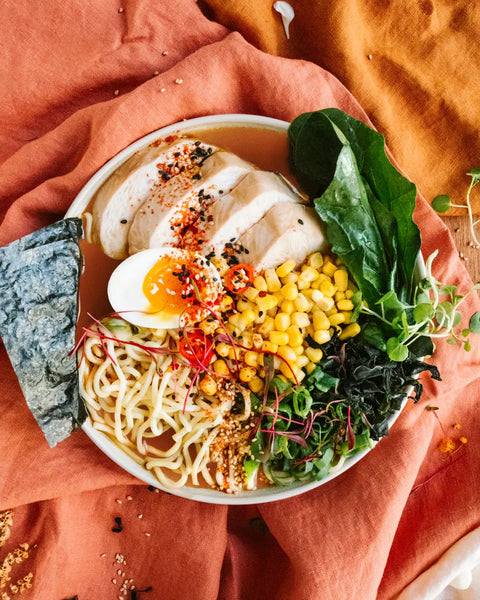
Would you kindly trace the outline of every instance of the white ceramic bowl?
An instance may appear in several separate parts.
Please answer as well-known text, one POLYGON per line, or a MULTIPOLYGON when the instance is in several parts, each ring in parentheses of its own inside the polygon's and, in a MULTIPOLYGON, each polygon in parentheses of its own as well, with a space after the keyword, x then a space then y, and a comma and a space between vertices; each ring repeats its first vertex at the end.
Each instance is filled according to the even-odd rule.
MULTIPOLYGON (((183 498, 214 504, 240 505, 255 504, 277 501, 304 493, 326 483, 341 474, 361 460, 372 448, 368 448, 345 460, 342 466, 320 481, 292 484, 288 486, 264 488, 253 491, 247 491, 232 495, 210 489, 187 486, 177 489, 168 489, 162 486, 150 471, 139 465, 123 452, 104 434, 94 429, 91 420, 87 419, 83 426, 84 431, 100 450, 125 470, 146 483, 183 498)), ((289 126, 288 122, 266 117, 241 114, 227 114, 202 117, 181 122, 155 131, 141 138, 126 148, 110 160, 90 179, 77 196, 68 211, 65 217, 80 217, 85 210, 94 194, 110 175, 133 154, 157 140, 176 133, 187 134, 218 128, 235 127, 265 129, 280 133, 286 133, 289 126)), ((417 277, 421 278, 425 275, 423 257, 419 256, 417 263, 417 277)), ((393 425, 402 410, 400 410, 389 419, 389 426, 393 425)), ((407 390, 402 409, 411 391, 407 390)))

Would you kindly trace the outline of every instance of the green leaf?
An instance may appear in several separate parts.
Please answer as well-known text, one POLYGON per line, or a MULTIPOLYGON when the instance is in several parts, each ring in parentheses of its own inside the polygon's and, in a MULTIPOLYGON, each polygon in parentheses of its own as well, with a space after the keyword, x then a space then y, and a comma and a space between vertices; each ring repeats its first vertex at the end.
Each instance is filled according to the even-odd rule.
POLYGON ((447 327, 451 318, 452 318, 455 308, 453 304, 449 302, 441 302, 438 306, 435 312, 435 317, 440 327, 447 327))
POLYGON ((409 344, 409 348, 410 356, 419 358, 423 358, 432 355, 434 351, 433 343, 430 337, 423 335, 415 340, 409 344))
POLYGON ((454 316, 453 323, 452 327, 454 328, 458 326, 461 322, 463 317, 461 312, 459 311, 455 311, 454 316))
POLYGON ((295 386, 293 393, 293 404, 294 412, 299 416, 303 418, 307 417, 310 411, 312 404, 312 398, 308 390, 303 386, 295 386))
POLYGON ((260 462, 256 460, 245 459, 244 462, 244 466, 245 474, 247 482, 253 477, 255 476, 258 471, 259 466, 260 462))
POLYGON ((456 345, 458 343, 456 339, 454 338, 448 338, 446 341, 446 343, 452 345, 456 345))
POLYGON ((472 315, 470 319, 469 326, 470 330, 475 334, 480 334, 480 310, 472 315))
POLYGON ((387 336, 384 329, 381 324, 374 320, 370 319, 362 326, 360 335, 362 340, 367 344, 372 346, 384 352, 386 351, 386 344, 387 336))
POLYGON ((478 182, 480 179, 480 168, 473 168, 466 174, 472 178, 474 184, 478 182))
POLYGON ((434 316, 434 310, 433 306, 429 303, 419 303, 414 307, 413 314, 415 322, 419 324, 424 322, 430 319, 434 316))
POLYGON ((321 197, 314 200, 314 205, 320 217, 326 224, 326 235, 332 251, 342 259, 359 287, 366 301, 372 306, 387 291, 388 271, 382 240, 357 167, 354 155, 350 146, 344 146, 338 157, 334 179, 321 197))
POLYGON ((432 206, 435 211, 439 213, 445 213, 450 209, 451 205, 451 198, 447 195, 439 195, 434 198, 432 202, 432 206))
POLYGON ((301 187, 316 198, 315 205, 321 217, 327 223, 326 234, 334 252, 340 255, 370 306, 393 287, 401 300, 408 300, 412 290, 413 271, 420 246, 420 234, 412 219, 416 198, 416 188, 393 167, 386 155, 384 137, 363 123, 336 109, 326 109, 312 113, 307 113, 294 120, 289 129, 290 151, 290 163, 301 187))
POLYGON ((469 341, 468 340, 464 343, 464 347, 465 351, 469 352, 471 349, 471 345, 469 341))
POLYGON ((407 346, 403 344, 396 338, 388 338, 386 346, 388 357, 393 361, 398 362, 402 362, 407 359, 409 351, 407 346))
POLYGON ((472 330, 468 328, 463 328, 461 334, 463 337, 468 337, 472 330))
POLYGON ((457 286, 453 285, 444 285, 439 288, 439 294, 444 295, 449 295, 454 294, 457 290, 457 286))

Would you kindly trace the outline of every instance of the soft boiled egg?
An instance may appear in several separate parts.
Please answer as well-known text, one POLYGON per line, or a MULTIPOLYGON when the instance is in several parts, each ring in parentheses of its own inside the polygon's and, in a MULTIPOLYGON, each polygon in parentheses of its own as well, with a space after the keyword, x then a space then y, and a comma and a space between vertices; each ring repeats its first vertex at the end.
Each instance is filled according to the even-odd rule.
POLYGON ((120 313, 127 321, 139 326, 160 329, 173 329, 205 317, 208 313, 207 307, 214 307, 220 300, 223 289, 219 273, 211 263, 197 252, 171 247, 161 247, 149 249, 136 253, 125 260, 115 269, 110 278, 107 291, 110 303, 115 312, 120 313))

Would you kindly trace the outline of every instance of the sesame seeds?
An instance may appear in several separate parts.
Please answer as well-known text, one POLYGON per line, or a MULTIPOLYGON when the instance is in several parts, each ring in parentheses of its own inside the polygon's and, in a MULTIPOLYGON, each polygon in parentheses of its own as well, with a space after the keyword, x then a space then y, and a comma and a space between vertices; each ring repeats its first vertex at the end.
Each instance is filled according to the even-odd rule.
POLYGON ((175 80, 175 84, 179 85, 183 84, 183 79, 179 78, 178 78, 176 79, 175 80))

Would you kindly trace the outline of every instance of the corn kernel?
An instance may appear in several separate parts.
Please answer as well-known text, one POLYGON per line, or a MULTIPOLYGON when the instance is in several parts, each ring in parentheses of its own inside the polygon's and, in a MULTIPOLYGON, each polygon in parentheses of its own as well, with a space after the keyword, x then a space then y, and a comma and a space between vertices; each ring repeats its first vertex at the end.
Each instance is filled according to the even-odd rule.
POLYGON ((352 314, 352 312, 350 311, 342 311, 342 313, 344 316, 345 317, 344 324, 349 324, 353 321, 351 320, 352 314))
POLYGON ((313 304, 306 297, 303 293, 300 293, 294 301, 295 306, 298 312, 307 312, 311 309, 313 304))
POLYGON ((296 370, 295 367, 297 366, 289 363, 286 363, 282 361, 280 365, 279 369, 281 372, 289 381, 293 381, 295 378, 294 373, 296 376, 296 370))
POLYGON ((255 376, 252 380, 248 382, 248 385, 250 389, 254 394, 258 394, 259 393, 263 390, 264 384, 263 380, 259 377, 255 376))
POLYGON ((335 291, 334 298, 335 302, 337 302, 345 298, 345 294, 346 293, 337 291, 336 293, 335 291))
POLYGON ((329 331, 322 330, 318 330, 314 332, 313 337, 314 341, 319 344, 322 344, 327 342, 331 339, 331 335, 329 331))
POLYGON ((258 328, 258 332, 263 336, 268 336, 268 335, 274 328, 274 320, 271 316, 266 316, 264 321, 262 325, 258 328))
POLYGON ((292 347, 293 350, 296 356, 300 356, 300 355, 304 354, 305 349, 304 349, 303 345, 299 345, 299 346, 292 347))
POLYGON ((344 340, 349 338, 354 337, 360 333, 360 327, 358 323, 353 323, 346 326, 343 330, 339 336, 339 340, 344 340))
POLYGON ((200 322, 199 326, 202 331, 207 335, 210 335, 214 333, 217 327, 217 323, 215 320, 211 319, 212 320, 204 320, 200 322))
POLYGON ((337 269, 333 274, 335 284, 338 290, 343 292, 347 290, 348 282, 348 276, 347 272, 343 269, 337 269))
POLYGON ((265 280, 267 285, 268 292, 275 292, 280 290, 282 286, 279 278, 276 273, 274 269, 266 269, 264 273, 265 280))
POLYGON ((263 340, 262 335, 261 335, 258 333, 254 333, 252 337, 253 347, 258 350, 259 349, 260 349, 263 343, 263 340))
POLYGON ((267 315, 273 318, 276 316, 277 312, 277 308, 275 307, 271 309, 270 308, 267 312, 267 315))
POLYGON ((337 266, 330 261, 329 260, 323 263, 322 272, 329 277, 332 277, 337 269, 337 266))
POLYGON ((287 345, 289 340, 288 332, 287 334, 286 331, 278 331, 274 330, 269 333, 269 338, 272 343, 277 345, 287 345))
POLYGON ((252 366, 245 366, 247 367, 242 367, 239 372, 239 380, 245 383, 252 381, 256 375, 256 369, 252 366))
POLYGON ((306 327, 310 324, 310 320, 307 314, 303 312, 294 312, 291 316, 291 320, 292 324, 299 328, 306 327))
POLYGON ((309 361, 308 357, 304 355, 302 355, 297 357, 297 362, 296 360, 297 367, 301 368, 305 367, 308 363, 309 361))
POLYGON ((253 351, 247 351, 244 356, 244 361, 246 365, 254 367, 258 365, 258 353, 253 351))
POLYGON ((228 358, 232 360, 237 360, 241 357, 239 356, 241 351, 239 349, 232 347, 229 350, 228 358))
POLYGON ((302 290, 310 288, 311 282, 306 279, 302 278, 303 272, 299 277, 297 282, 297 286, 299 290, 302 290))
POLYGON ((290 326, 291 322, 290 315, 286 314, 288 313, 278 312, 274 319, 275 326, 278 331, 286 331, 289 326, 290 326))
POLYGON ((249 309, 241 313, 239 320, 240 323, 243 328, 246 328, 253 323, 256 319, 256 315, 254 311, 249 309))
POLYGON ((261 311, 257 308, 256 312, 255 310, 256 316, 255 322, 258 326, 258 324, 263 324, 266 318, 267 314, 267 312, 265 311, 261 311))
POLYGON ((285 300, 285 298, 281 291, 277 292, 272 293, 277 300, 277 306, 280 306, 285 300))
POLYGON ((226 363, 223 359, 217 359, 213 364, 213 369, 217 374, 222 375, 228 375, 231 373, 230 372, 226 363))
MULTIPOLYGON (((271 353, 276 353, 278 349, 278 345, 275 344, 270 341, 264 341, 262 345, 262 351, 263 351, 271 353)), ((263 359, 263 357, 261 354, 261 358, 263 359)), ((263 360, 262 363, 263 365, 263 360)))
POLYGON ((312 298, 313 294, 316 290, 315 290, 311 288, 307 288, 301 291, 301 293, 311 302, 312 306, 313 304, 312 298))
POLYGON ((277 306, 278 301, 276 297, 270 294, 268 294, 262 297, 260 295, 256 298, 256 302, 259 309, 263 311, 267 311, 277 306))
POLYGON ((323 353, 321 349, 317 348, 307 347, 305 351, 306 356, 314 363, 318 363, 322 358, 323 357, 323 353))
POLYGON ((239 330, 242 331, 245 327, 243 323, 241 322, 239 313, 235 313, 229 317, 228 321, 234 328, 239 330))
POLYGON ((291 326, 286 329, 289 337, 289 345, 293 347, 301 345, 303 341, 303 336, 298 327, 294 326, 291 326))
POLYGON ((285 262, 276 269, 276 273, 279 278, 285 277, 289 273, 295 268, 295 261, 291 260, 288 260, 285 262))
POLYGON ((221 312, 225 312, 227 310, 231 307, 233 303, 233 299, 229 296, 225 295, 222 299, 219 307, 221 312))
POLYGON ((351 300, 347 299, 344 299, 337 302, 337 308, 342 311, 349 311, 353 310, 354 306, 351 300))
POLYGON ((320 274, 317 270, 310 266, 307 266, 302 272, 300 276, 300 278, 304 279, 306 281, 311 282, 318 278, 320 274))
POLYGON ((286 300, 290 300, 291 301, 295 300, 298 295, 298 287, 294 284, 296 283, 286 283, 281 289, 281 291, 284 296, 286 300))
POLYGON ((243 291, 243 296, 247 298, 249 301, 254 302, 257 296, 258 296, 259 290, 254 287, 251 286, 246 289, 244 293, 243 291))
POLYGON ((297 273, 292 271, 284 277, 281 278, 282 285, 283 284, 292 283, 296 283, 296 282, 298 279, 298 275, 297 273))
POLYGON ((309 336, 307 335, 313 336, 313 335, 315 331, 313 324, 309 324, 305 329, 305 336, 309 336))
POLYGON ((338 312, 336 307, 334 306, 336 305, 332 305, 332 307, 328 310, 326 310, 324 311, 327 316, 328 317, 329 317, 337 313, 338 312))
POLYGON ((316 269, 318 269, 322 266, 323 262, 323 258, 321 253, 320 252, 316 252, 312 254, 308 257, 308 262, 310 266, 316 269))
POLYGON ((256 276, 254 279, 254 286, 259 292, 264 291, 266 292, 268 290, 266 280, 261 276, 256 276))
POLYGON ((291 315, 295 310, 295 305, 293 301, 289 300, 284 300, 280 306, 280 310, 284 313, 291 315))
POLYGON ((315 363, 311 362, 310 362, 306 365, 305 369, 307 374, 310 375, 315 369, 317 365, 315 363))
POLYGON ((230 349, 230 346, 224 343, 217 343, 215 347, 215 350, 216 354, 222 357, 227 357, 230 349))
POLYGON ((342 323, 344 323, 345 318, 343 314, 341 313, 337 313, 329 317, 330 324, 333 326, 336 326, 342 323))
POLYGON ((239 312, 242 312, 246 310, 252 310, 255 306, 255 304, 244 297, 242 297, 236 302, 236 307, 239 312))
POLYGON ((202 392, 209 396, 215 395, 218 389, 217 383, 210 374, 206 374, 200 382, 200 388, 202 392))
POLYGON ((335 293, 336 289, 334 285, 329 281, 323 281, 320 285, 319 289, 324 296, 333 297, 335 293))
POLYGON ((353 290, 349 289, 348 288, 345 292, 345 298, 350 299, 351 299, 354 293, 353 290))
POLYGON ((278 350, 278 355, 290 362, 295 362, 297 358, 297 356, 295 352, 291 347, 287 345, 282 345, 278 350))
POLYGON ((252 341, 253 336, 251 332, 244 332, 241 337, 240 341, 242 345, 248 348, 252 348, 253 346, 253 339, 252 341))
POLYGON ((318 310, 313 313, 313 325, 315 330, 328 330, 331 324, 326 314, 322 310, 318 310))
POLYGON ((296 378, 298 383, 300 383, 305 377, 306 373, 302 369, 298 369, 296 372, 296 378))

